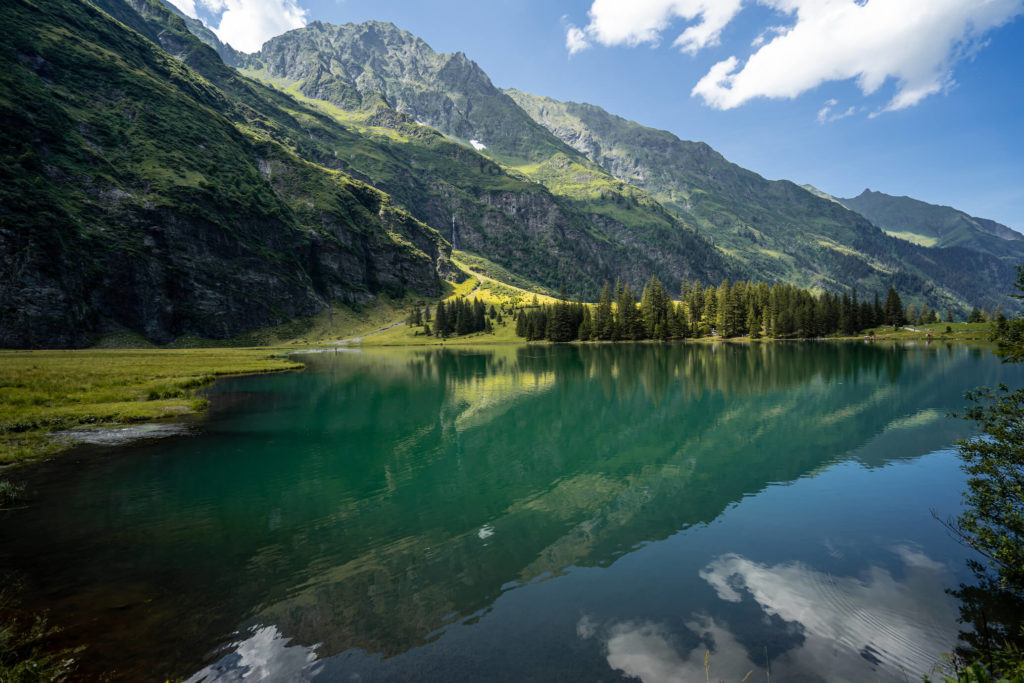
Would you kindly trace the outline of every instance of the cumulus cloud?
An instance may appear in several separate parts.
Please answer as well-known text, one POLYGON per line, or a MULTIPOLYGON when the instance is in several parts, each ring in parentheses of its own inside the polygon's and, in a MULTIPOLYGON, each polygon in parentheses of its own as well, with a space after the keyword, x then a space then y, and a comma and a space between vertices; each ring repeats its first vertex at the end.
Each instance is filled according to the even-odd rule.
POLYGON ((623 45, 635 46, 645 43, 658 44, 662 33, 674 19, 681 19, 692 23, 675 40, 673 45, 684 52, 692 54, 705 47, 718 44, 721 32, 741 8, 742 0, 594 0, 589 13, 589 24, 583 29, 570 25, 565 42, 571 54, 587 47, 592 41, 606 46, 623 45))
MULTIPOLYGON (((737 107, 755 98, 794 98, 826 82, 854 79, 865 96, 877 92, 889 79, 895 82, 895 93, 879 111, 893 111, 913 106, 929 96, 943 91, 953 83, 952 70, 957 62, 972 55, 983 43, 984 34, 1024 12, 1024 0, 784 0, 744 0, 749 4, 756 2, 791 20, 790 25, 765 27, 752 42, 753 53, 745 57, 733 55, 712 65, 690 92, 712 107, 725 110, 737 107)), ((586 29, 570 27, 566 45, 573 53, 594 43, 605 45, 658 44, 663 34, 677 18, 691 23, 673 44, 690 55, 718 43, 722 32, 740 11, 743 0, 593 0, 586 29)))
POLYGON ((854 79, 865 96, 876 92, 889 77, 897 80, 897 91, 883 110, 895 110, 913 106, 927 96, 940 92, 952 82, 951 67, 988 31, 1012 19, 1024 9, 1021 0, 933 0, 925 4, 915 0, 869 0, 860 4, 854 0, 762 0, 763 4, 795 17, 793 26, 762 46, 741 66, 736 56, 715 64, 691 91, 717 109, 731 109, 757 97, 792 98, 827 81, 854 79))
POLYGON ((299 6, 295 0, 199 0, 206 6, 212 8, 217 7, 223 9, 218 26, 213 29, 219 39, 238 50, 251 53, 259 50, 263 43, 273 37, 292 29, 299 28, 305 25, 307 11, 299 6))

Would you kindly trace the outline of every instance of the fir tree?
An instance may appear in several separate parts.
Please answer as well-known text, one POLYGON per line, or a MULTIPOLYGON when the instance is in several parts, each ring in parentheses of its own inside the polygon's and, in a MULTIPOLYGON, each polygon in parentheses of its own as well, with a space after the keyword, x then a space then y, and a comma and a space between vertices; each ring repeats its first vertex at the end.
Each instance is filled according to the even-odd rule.
POLYGON ((612 294, 609 284, 606 280, 602 289, 600 299, 594 315, 593 324, 593 338, 603 340, 609 340, 614 338, 615 327, 615 323, 613 315, 612 294))
POLYGON ((890 286, 884 309, 884 324, 896 327, 903 325, 905 322, 903 308, 901 300, 894 287, 890 286))
POLYGON ((444 338, 448 333, 448 321, 447 308, 443 300, 438 303, 436 310, 436 336, 444 338))

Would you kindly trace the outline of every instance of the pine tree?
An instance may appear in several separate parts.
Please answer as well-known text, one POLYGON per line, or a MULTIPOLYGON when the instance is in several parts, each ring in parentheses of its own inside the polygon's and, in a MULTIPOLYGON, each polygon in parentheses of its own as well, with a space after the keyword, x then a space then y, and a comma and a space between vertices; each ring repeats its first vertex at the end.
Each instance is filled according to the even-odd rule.
POLYGON ((905 322, 903 307, 899 296, 895 290, 894 287, 890 286, 884 309, 884 324, 896 327, 904 324, 905 322))
POLYGON ((841 299, 838 322, 839 331, 844 335, 849 336, 855 332, 856 324, 852 299, 844 292, 841 299))
POLYGON ((448 333, 448 323, 447 308, 443 300, 438 303, 436 310, 436 336, 444 338, 448 333))
POLYGON ((730 305, 731 286, 727 277, 717 288, 717 294, 715 324, 718 335, 726 338, 732 336, 731 303, 730 305))
POLYGON ((609 284, 606 280, 603 285, 599 302, 595 310, 592 323, 592 337, 595 339, 608 340, 613 338, 614 334, 614 323, 612 301, 612 294, 609 284))
POLYGON ((761 337, 760 320, 754 305, 753 299, 751 300, 748 305, 746 324, 748 334, 751 339, 757 339, 761 337))
POLYGON ((701 323, 704 330, 709 334, 715 326, 717 322, 717 293, 714 285, 710 285, 704 290, 703 303, 703 308, 701 316, 701 323))
POLYGON ((593 332, 593 322, 589 307, 585 307, 583 310, 583 318, 578 331, 578 336, 581 341, 588 341, 592 338, 593 332))

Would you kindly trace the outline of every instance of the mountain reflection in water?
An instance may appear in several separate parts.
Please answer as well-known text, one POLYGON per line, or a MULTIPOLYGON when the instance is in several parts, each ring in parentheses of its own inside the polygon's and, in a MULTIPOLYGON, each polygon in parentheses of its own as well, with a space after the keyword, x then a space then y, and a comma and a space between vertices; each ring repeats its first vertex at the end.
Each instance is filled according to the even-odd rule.
POLYGON ((0 519, 0 532, 15 539, 2 562, 28 576, 29 594, 50 608, 70 643, 87 643, 87 670, 208 680, 336 678, 539 679, 638 677, 646 681, 703 678, 704 651, 711 649, 712 674, 729 679, 770 666, 796 680, 903 679, 899 670, 926 672, 956 641, 955 606, 942 591, 959 580, 962 551, 944 536, 928 511, 955 512, 963 479, 948 448, 970 425, 946 417, 973 385, 1006 381, 1011 370, 979 349, 945 346, 886 348, 863 344, 767 344, 763 345, 617 345, 456 350, 391 350, 311 355, 306 373, 231 379, 214 386, 211 414, 201 436, 139 447, 72 474, 54 468, 38 472, 32 511, 0 519))

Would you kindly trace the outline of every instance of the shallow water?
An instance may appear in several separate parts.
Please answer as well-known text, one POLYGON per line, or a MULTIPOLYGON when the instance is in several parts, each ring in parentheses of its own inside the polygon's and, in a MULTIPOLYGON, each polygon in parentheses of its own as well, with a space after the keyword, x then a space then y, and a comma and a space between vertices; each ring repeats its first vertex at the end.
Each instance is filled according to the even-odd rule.
POLYGON ((713 678, 781 681, 917 680, 956 644, 958 605, 943 591, 965 579, 965 553, 932 517, 956 515, 964 480, 951 444, 970 434, 970 424, 946 416, 964 405, 963 391, 981 384, 1022 384, 1022 372, 976 347, 809 344, 508 347, 479 350, 387 350, 309 355, 307 372, 232 379, 214 385, 211 414, 187 436, 114 449, 91 447, 26 473, 31 497, 27 508, 0 513, 0 567, 21 577, 26 607, 47 607, 66 644, 86 644, 81 673, 127 680, 339 680, 348 678, 402 680, 704 680, 706 651, 713 678))

